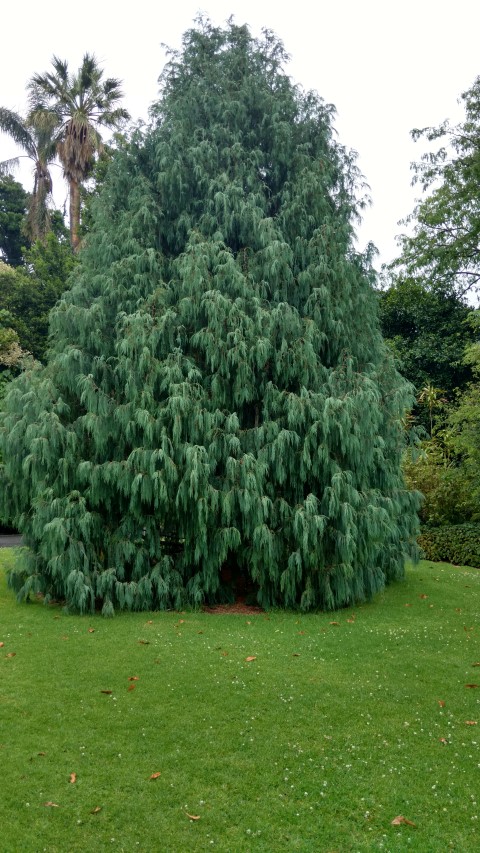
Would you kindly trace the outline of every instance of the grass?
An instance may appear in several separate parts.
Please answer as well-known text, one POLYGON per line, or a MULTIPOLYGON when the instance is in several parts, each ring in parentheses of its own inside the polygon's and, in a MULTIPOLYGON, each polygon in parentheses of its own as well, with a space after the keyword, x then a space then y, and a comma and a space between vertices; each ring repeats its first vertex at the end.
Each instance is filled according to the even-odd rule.
MULTIPOLYGON (((112 619, 66 616, 59 607, 16 603, 0 572, 0 779, 1 853, 70 853, 74 851, 159 851, 163 853, 312 851, 318 853, 361 851, 471 851, 479 848, 480 688, 464 686, 480 682, 479 571, 425 562, 408 571, 406 582, 391 587, 371 604, 332 614, 300 615, 277 612, 252 616, 187 613, 126 614, 112 619), (416 825, 392 826, 391 821, 400 814, 416 825)), ((0 564, 7 570, 14 552, 2 550, 0 564)))

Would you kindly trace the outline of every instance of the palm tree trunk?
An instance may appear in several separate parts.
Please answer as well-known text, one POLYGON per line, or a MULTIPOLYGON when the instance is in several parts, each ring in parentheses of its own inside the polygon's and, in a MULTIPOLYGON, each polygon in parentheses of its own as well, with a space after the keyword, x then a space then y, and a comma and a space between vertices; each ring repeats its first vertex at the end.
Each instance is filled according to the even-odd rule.
POLYGON ((75 253, 78 249, 80 244, 80 236, 79 232, 80 222, 80 184, 74 179, 70 177, 69 182, 70 197, 69 206, 70 230, 70 240, 72 248, 75 253))

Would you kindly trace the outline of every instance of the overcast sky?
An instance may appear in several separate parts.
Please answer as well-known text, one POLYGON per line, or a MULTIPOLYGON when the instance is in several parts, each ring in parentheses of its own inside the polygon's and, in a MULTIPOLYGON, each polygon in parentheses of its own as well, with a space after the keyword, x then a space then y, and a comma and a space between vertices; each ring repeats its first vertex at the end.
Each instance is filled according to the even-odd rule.
MULTIPOLYGON (((123 79, 124 104, 135 120, 148 118, 148 107, 158 94, 157 80, 166 59, 162 43, 179 48, 182 35, 200 10, 220 25, 233 13, 237 24, 248 23, 255 36, 265 26, 280 36, 291 58, 287 71, 296 82, 317 92, 337 109, 336 127, 340 142, 359 153, 359 165, 371 189, 373 206, 365 212, 359 235, 360 249, 371 239, 380 250, 380 261, 387 262, 397 255, 395 238, 402 228, 396 223, 411 212, 418 189, 411 189, 410 162, 420 157, 425 145, 410 141, 411 128, 437 124, 447 117, 457 122, 464 114, 456 101, 480 73, 478 44, 480 5, 476 0, 406 0, 395 4, 386 0, 296 0, 292 3, 267 0, 180 0, 169 4, 139 0, 123 5, 111 0, 86 0, 70 5, 54 0, 44 7, 31 0, 2 7, 0 63, 0 105, 25 113, 26 103, 25 86, 32 73, 48 71, 53 53, 67 61, 72 70, 77 69, 85 52, 94 53, 104 66, 106 75, 123 79)), ((17 149, 8 137, 0 133, 0 161, 15 155, 17 149)), ((57 169, 55 203, 62 205, 67 192, 57 169)), ((32 189, 29 171, 17 173, 27 189, 32 189)))

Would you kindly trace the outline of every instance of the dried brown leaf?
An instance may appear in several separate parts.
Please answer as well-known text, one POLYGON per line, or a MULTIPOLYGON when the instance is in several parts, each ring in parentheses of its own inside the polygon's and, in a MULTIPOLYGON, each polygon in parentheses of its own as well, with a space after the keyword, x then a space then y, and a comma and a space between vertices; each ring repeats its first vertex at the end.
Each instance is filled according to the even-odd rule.
POLYGON ((38 752, 37 755, 40 756, 45 756, 46 754, 46 753, 42 751, 43 752, 38 752))
POLYGON ((472 664, 472 667, 480 667, 480 662, 476 662, 472 664))
POLYGON ((150 644, 150 642, 142 639, 138 641, 139 644, 146 645, 150 644))
POLYGON ((185 812, 186 816, 191 820, 195 821, 200 820, 200 816, 196 815, 188 814, 190 813, 185 812))
POLYGON ((88 633, 94 633, 95 631, 95 629, 91 627, 89 628, 88 629, 88 633))
POLYGON ((0 642, 0 648, 4 647, 4 642, 0 642))
POLYGON ((43 805, 47 807, 59 807, 59 804, 58 804, 54 802, 48 801, 43 804, 43 805))
POLYGON ((474 689, 479 687, 479 685, 475 683, 469 683, 465 684, 465 687, 468 688, 474 689))
POLYGON ((426 594, 421 594, 419 595, 420 599, 424 599, 423 600, 428 598, 428 595, 426 594))
POLYGON ((114 692, 111 690, 101 690, 100 692, 103 694, 110 695, 114 692))
POLYGON ((251 662, 255 660, 256 660, 256 656, 249 656, 245 658, 246 663, 247 662, 251 662))
POLYGON ((404 815, 399 815, 391 821, 391 825, 395 826, 400 825, 406 825, 414 827, 416 826, 416 824, 403 816, 404 815))
POLYGON ((438 701, 438 705, 442 708, 445 707, 445 703, 446 704, 444 700, 436 700, 438 701))
POLYGON ((70 773, 69 782, 72 784, 76 783, 77 779, 77 775, 75 772, 70 773))
POLYGON ((150 780, 154 780, 160 777, 161 776, 161 772, 155 772, 151 774, 150 779, 150 780))
POLYGON ((128 676, 128 681, 132 682, 140 680, 138 676, 130 676, 129 678, 128 676))
POLYGON ((92 814, 96 814, 100 812, 102 807, 98 806, 97 806, 93 808, 90 813, 92 814))
POLYGON ((468 720, 464 722, 466 723, 465 724, 470 726, 477 725, 477 721, 475 720, 468 720))
POLYGON ((448 744, 448 740, 446 738, 442 737, 438 739, 442 744, 446 745, 448 744))
POLYGON ((6 653, 6 658, 12 658, 16 656, 16 654, 15 652, 11 652, 7 654, 6 653))

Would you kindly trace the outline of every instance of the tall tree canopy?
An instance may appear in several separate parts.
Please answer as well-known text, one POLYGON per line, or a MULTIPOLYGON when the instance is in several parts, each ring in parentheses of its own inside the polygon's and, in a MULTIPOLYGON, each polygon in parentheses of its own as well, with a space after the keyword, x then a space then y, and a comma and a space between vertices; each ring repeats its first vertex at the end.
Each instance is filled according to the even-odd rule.
POLYGON ((56 145, 54 134, 55 118, 51 116, 43 122, 41 127, 33 122, 30 116, 26 120, 15 112, 0 106, 0 130, 10 135, 24 153, 16 157, 0 163, 0 175, 4 176, 9 174, 18 164, 20 157, 25 157, 32 161, 34 181, 32 191, 29 198, 28 216, 25 225, 25 232, 30 240, 43 239, 50 229, 51 223, 49 205, 51 201, 52 187, 52 179, 50 169, 56 155, 56 145))
POLYGON ((431 288, 447 292, 455 291, 460 297, 479 288, 480 279, 480 76, 471 88, 461 96, 465 106, 465 120, 453 128, 447 120, 436 128, 427 128, 411 131, 415 139, 424 138, 431 143, 440 140, 444 144, 435 152, 426 152, 415 168, 415 179, 428 194, 420 201, 408 221, 414 223, 414 235, 402 237, 402 254, 397 264, 405 268, 409 276, 420 278, 431 288))
POLYGON ((415 538, 417 497, 404 488, 400 467, 404 438, 402 418, 411 401, 411 388, 398 374, 379 330, 375 297, 365 259, 354 251, 352 238, 357 174, 353 158, 335 141, 331 108, 314 93, 300 91, 283 72, 284 48, 269 31, 256 41, 245 27, 216 28, 204 21, 185 34, 181 53, 173 53, 162 77, 162 97, 152 111, 153 127, 114 155, 96 211, 95 222, 69 290, 52 315, 53 349, 47 367, 16 379, 6 401, 1 426, 5 515, 16 520, 31 550, 27 563, 10 577, 20 597, 35 589, 65 599, 82 612, 101 602, 107 615, 117 608, 161 608, 211 600, 221 594, 222 568, 247 575, 257 588, 260 604, 330 609, 368 598, 404 572, 404 558, 415 538))
POLYGON ((94 56, 87 53, 83 58, 81 66, 76 74, 69 73, 68 63, 54 56, 52 60, 53 70, 43 74, 34 74, 28 85, 30 96, 30 110, 29 119, 33 126, 42 130, 55 126, 57 150, 69 186, 70 200, 70 223, 72 247, 77 250, 80 240, 80 187, 90 174, 96 157, 102 146, 100 128, 116 129, 129 118, 128 112, 118 104, 122 97, 121 81, 115 78, 103 79, 103 71, 94 56))

